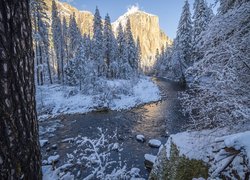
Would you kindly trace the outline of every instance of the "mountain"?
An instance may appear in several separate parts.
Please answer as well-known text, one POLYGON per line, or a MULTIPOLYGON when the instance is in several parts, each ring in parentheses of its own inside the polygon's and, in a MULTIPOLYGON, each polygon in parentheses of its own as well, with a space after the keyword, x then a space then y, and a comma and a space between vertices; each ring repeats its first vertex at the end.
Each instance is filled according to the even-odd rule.
MULTIPOLYGON (((140 10, 135 7, 130 8, 125 14, 120 17, 112 24, 114 32, 116 33, 119 22, 125 27, 128 17, 131 22, 131 28, 135 41, 139 36, 142 53, 142 65, 150 67, 154 64, 154 58, 157 47, 160 50, 162 46, 171 45, 172 41, 160 28, 159 22, 159 18, 155 15, 150 14, 140 10)), ((65 16, 67 21, 69 21, 69 17, 75 12, 76 21, 83 35, 85 33, 92 35, 93 33, 92 26, 93 28, 93 20, 94 16, 91 12, 85 11, 80 11, 74 7, 66 3, 62 2, 56 1, 59 13, 61 17, 65 16)), ((48 16, 51 17, 51 12, 52 0, 44 0, 48 7, 48 16)))
POLYGON ((127 11, 125 14, 121 16, 113 23, 113 27, 114 31, 116 31, 118 27, 118 26, 120 22, 124 28, 126 25, 127 20, 130 19, 131 25, 132 34, 133 34, 135 41, 139 36, 142 55, 142 62, 144 66, 152 67, 154 63, 154 59, 157 47, 160 51, 162 46, 170 45, 172 44, 172 40, 160 29, 159 20, 158 16, 141 11, 138 7, 133 7, 127 11))

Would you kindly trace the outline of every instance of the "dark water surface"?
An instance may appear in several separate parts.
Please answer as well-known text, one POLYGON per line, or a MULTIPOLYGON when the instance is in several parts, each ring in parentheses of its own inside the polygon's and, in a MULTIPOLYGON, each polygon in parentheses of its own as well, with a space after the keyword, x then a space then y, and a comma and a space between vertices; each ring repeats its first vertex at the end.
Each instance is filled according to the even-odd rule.
MULTIPOLYGON (((177 85, 171 82, 161 78, 153 78, 153 80, 160 88, 162 95, 162 100, 158 102, 148 104, 135 108, 118 112, 117 111, 99 112, 93 112, 81 115, 78 114, 74 115, 66 115, 59 118, 61 126, 57 127, 56 131, 51 134, 46 133, 46 134, 40 136, 44 139, 49 139, 49 144, 42 148, 43 156, 44 159, 56 152, 61 157, 57 165, 64 165, 67 159, 67 154, 73 151, 75 147, 69 143, 62 143, 61 141, 66 138, 73 138, 79 136, 86 136, 93 139, 98 137, 98 133, 97 128, 99 127, 106 131, 106 134, 113 135, 114 130, 117 130, 117 142, 122 145, 123 151, 120 152, 120 160, 116 153, 111 154, 111 158, 117 161, 121 160, 123 165, 126 164, 128 169, 135 167, 139 168, 141 171, 140 173, 142 177, 147 178, 149 173, 144 166, 144 155, 145 153, 156 155, 159 149, 155 148, 148 147, 148 140, 153 138, 159 140, 163 143, 165 143, 167 139, 167 134, 173 134, 181 131, 181 126, 186 123, 186 118, 182 115, 179 102, 177 98, 177 92, 182 89, 177 85), (142 143, 136 141, 135 136, 139 134, 145 135, 146 142, 142 143), (46 151, 46 148, 50 147, 54 144, 57 144, 57 149, 54 150, 46 151)), ((72 170, 75 176, 80 168, 82 174, 78 174, 78 178, 81 179, 86 176, 88 172, 84 172, 84 166, 77 166, 72 170)), ((55 119, 51 119, 40 123, 40 127, 50 127, 55 119)))

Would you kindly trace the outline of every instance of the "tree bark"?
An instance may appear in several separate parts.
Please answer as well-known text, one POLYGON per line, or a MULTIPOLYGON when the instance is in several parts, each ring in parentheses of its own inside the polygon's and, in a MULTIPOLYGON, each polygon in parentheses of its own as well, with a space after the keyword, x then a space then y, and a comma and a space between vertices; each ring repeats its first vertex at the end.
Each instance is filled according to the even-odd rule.
POLYGON ((41 167, 41 160, 38 136, 38 130, 36 109, 35 102, 34 63, 34 54, 32 46, 32 37, 31 22, 29 12, 29 0, 1 0, 0 3, 0 95, 1 93, 0 100, 0 179, 27 179, 38 180, 42 178, 41 167))

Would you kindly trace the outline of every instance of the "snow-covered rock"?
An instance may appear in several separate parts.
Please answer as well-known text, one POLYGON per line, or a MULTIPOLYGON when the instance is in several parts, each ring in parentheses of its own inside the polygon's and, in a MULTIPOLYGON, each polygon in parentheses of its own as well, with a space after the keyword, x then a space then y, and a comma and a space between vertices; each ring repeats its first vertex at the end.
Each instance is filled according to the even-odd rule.
POLYGON ((131 174, 132 178, 139 177, 140 175, 140 169, 138 168, 132 168, 130 171, 130 176, 131 174))
POLYGON ((47 159, 48 163, 48 164, 52 164, 53 162, 57 162, 59 160, 60 156, 59 155, 56 155, 48 157, 48 161, 47 159))
POLYGON ((145 154, 144 156, 145 160, 144 163, 146 167, 147 168, 152 169, 153 166, 156 160, 156 156, 149 154, 145 154))
POLYGON ((239 133, 227 136, 221 137, 222 138, 217 138, 216 141, 224 141, 225 146, 229 148, 234 148, 236 150, 241 150, 245 151, 246 154, 248 158, 248 165, 250 169, 250 131, 246 131, 246 132, 239 133))
POLYGON ((161 145, 162 144, 161 141, 160 141, 156 139, 153 139, 149 140, 148 144, 150 147, 159 148, 161 145))
POLYGON ((40 145, 41 147, 45 146, 48 142, 48 140, 39 140, 40 145))
POLYGON ((55 149, 53 150, 57 149, 57 144, 53 144, 51 147, 51 149, 55 149))
POLYGON ((112 150, 117 151, 119 150, 119 143, 114 143, 112 149, 112 150))
POLYGON ((141 142, 145 142, 145 136, 143 135, 137 135, 136 138, 137 141, 141 142))
MULTIPOLYGON (((249 164, 250 154, 250 138, 249 123, 243 127, 239 125, 241 127, 227 128, 223 128, 190 132, 189 131, 171 135, 166 144, 159 153, 152 171, 151 172, 152 177, 160 175, 164 175, 164 171, 170 172, 181 167, 182 171, 178 173, 184 173, 186 177, 193 176, 192 167, 197 172, 199 171, 197 179, 201 175, 215 179, 219 177, 225 177, 228 179, 237 179, 236 177, 246 178, 250 168, 249 164), (245 132, 235 133, 239 131, 244 131, 245 128, 245 132), (183 167, 183 163, 187 165, 183 167)), ((181 174, 176 174, 175 178, 181 174)))

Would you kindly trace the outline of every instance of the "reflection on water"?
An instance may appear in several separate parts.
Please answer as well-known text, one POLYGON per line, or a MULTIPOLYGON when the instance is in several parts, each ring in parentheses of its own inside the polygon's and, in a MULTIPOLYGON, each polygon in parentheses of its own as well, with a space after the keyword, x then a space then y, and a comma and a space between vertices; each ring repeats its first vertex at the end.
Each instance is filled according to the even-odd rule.
MULTIPOLYGON (((162 101, 141 106, 128 111, 120 111, 122 112, 111 111, 103 113, 92 112, 85 115, 68 115, 63 117, 62 121, 63 127, 59 127, 55 133, 55 136, 48 139, 51 144, 58 144, 57 152, 61 157, 65 157, 74 147, 68 147, 67 145, 58 143, 63 139, 73 137, 77 137, 78 135, 85 136, 92 138, 96 138, 97 134, 97 127, 101 127, 103 130, 107 130, 107 133, 111 135, 115 129, 117 130, 118 140, 120 144, 123 144, 123 150, 120 154, 124 164, 126 163, 128 168, 137 167, 141 169, 141 174, 144 178, 148 178, 148 172, 144 167, 144 154, 148 153, 156 155, 159 149, 150 148, 147 144, 148 140, 152 138, 160 139, 164 144, 167 140, 166 136, 166 132, 175 133, 180 131, 180 126, 186 122, 186 118, 180 113, 180 106, 177 97, 177 93, 178 87, 172 85, 174 84, 163 79, 153 78, 154 82, 158 85, 162 93, 162 101), (147 142, 145 143, 140 143, 135 140, 135 136, 142 133, 146 138, 147 142)), ((54 151, 48 152, 43 147, 43 157, 46 157, 54 151)), ((113 160, 118 160, 115 156, 113 160)), ((44 126, 42 122, 40 126, 44 126)), ((58 162, 62 164, 65 162, 58 162)))

